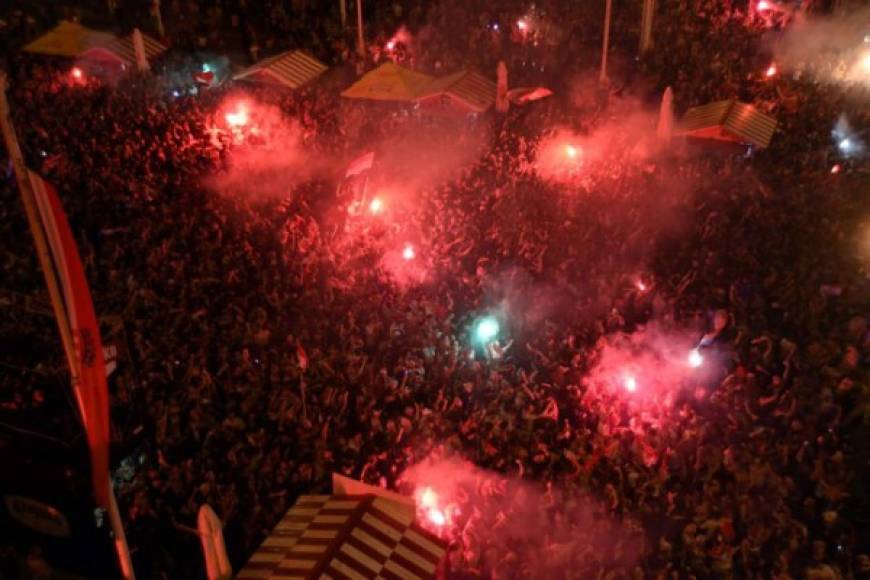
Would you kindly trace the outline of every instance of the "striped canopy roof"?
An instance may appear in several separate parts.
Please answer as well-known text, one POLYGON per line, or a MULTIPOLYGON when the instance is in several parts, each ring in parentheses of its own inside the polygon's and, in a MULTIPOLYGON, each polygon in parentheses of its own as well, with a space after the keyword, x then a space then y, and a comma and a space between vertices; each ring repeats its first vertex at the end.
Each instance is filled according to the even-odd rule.
POLYGON ((318 60, 300 51, 289 51, 264 59, 234 76, 235 80, 255 80, 279 84, 292 89, 296 89, 314 80, 328 70, 327 66, 318 60))
MULTIPOLYGON (((72 58, 105 57, 129 65, 136 63, 135 51, 131 34, 124 37, 118 37, 110 33, 90 29, 74 22, 62 21, 58 26, 24 47, 27 52, 72 58)), ((143 42, 147 60, 151 60, 165 51, 167 47, 143 33, 143 42)))
MULTIPOLYGON (((122 64, 133 65, 136 63, 136 55, 133 40, 133 35, 132 33, 124 37, 118 37, 112 36, 99 43, 95 43, 95 45, 81 54, 80 57, 87 58, 90 56, 96 56, 100 53, 107 55, 112 59, 120 61, 122 64)), ((151 61, 167 50, 167 46, 143 33, 142 37, 146 60, 151 61)))
POLYGON ((419 94, 418 101, 440 96, 448 96, 458 101, 475 112, 482 112, 490 108, 495 103, 496 91, 496 84, 482 75, 472 71, 463 70, 447 76, 435 79, 419 94))
POLYGON ((679 135, 735 142, 748 143, 760 149, 768 146, 776 130, 777 120, 759 111, 752 105, 731 99, 691 108, 686 113, 674 135, 679 135))
POLYGON ((407 580, 435 578, 439 564, 446 553, 446 543, 414 523, 414 517, 403 504, 372 494, 359 495, 303 495, 286 514, 236 577, 240 580, 367 579, 407 580))

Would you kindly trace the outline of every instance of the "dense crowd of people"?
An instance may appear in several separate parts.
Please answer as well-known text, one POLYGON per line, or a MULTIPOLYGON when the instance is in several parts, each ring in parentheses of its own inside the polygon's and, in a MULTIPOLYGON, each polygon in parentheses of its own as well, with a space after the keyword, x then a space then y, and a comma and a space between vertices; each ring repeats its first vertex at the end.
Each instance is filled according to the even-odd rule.
MULTIPOLYGON (((16 58, 9 94, 26 158, 59 190, 79 244, 98 313, 120 320, 127 343, 110 385, 116 489, 139 578, 194 578, 203 574, 195 528, 198 508, 207 502, 222 519, 230 556, 237 570, 300 494, 329 491, 332 471, 395 490, 405 469, 435 455, 458 456, 494 473, 502 484, 471 497, 448 531, 451 578, 870 578, 868 523, 868 315, 866 171, 859 158, 842 159, 829 133, 840 114, 857 127, 868 127, 865 88, 758 74, 761 29, 736 2, 660 2, 661 33, 675 42, 619 72, 634 82, 588 102, 549 75, 585 72, 575 53, 597 43, 590 22, 566 17, 567 2, 536 3, 537 22, 559 22, 563 49, 492 28, 529 15, 526 6, 496 11, 467 3, 377 2, 373 33, 382 41, 405 23, 416 38, 407 55, 422 68, 452 70, 471 59, 484 68, 504 57, 520 78, 543 79, 567 90, 549 101, 453 123, 446 139, 479 143, 480 155, 405 203, 401 225, 359 227, 344 211, 358 184, 336 191, 336 176, 318 172, 296 181, 285 195, 257 196, 257 184, 242 184, 235 194, 215 190, 238 150, 208 133, 216 113, 235 86, 172 98, 158 74, 70 83, 64 66, 16 58), (675 145, 664 152, 637 152, 638 134, 619 127, 650 90, 673 85, 680 107, 737 95, 778 117, 779 128, 769 149, 746 155, 675 145), (704 353, 716 370, 671 386, 671 396, 639 409, 630 396, 589 381, 603 351, 650 326, 704 337, 704 353), (544 179, 533 170, 536 151, 557 125, 590 135, 607 129, 613 141, 585 175, 565 183, 544 179), (382 259, 398 239, 413 232, 422 275, 402 278, 382 259), (504 521, 532 517, 518 480, 545 491, 536 514, 550 530, 540 538, 520 534, 504 521), (505 335, 485 353, 468 339, 475 318, 499 310, 505 335)), ((302 143, 310 156, 349 160, 364 150, 400 150, 409 131, 450 123, 421 113, 342 102, 332 87, 318 86, 294 93, 246 86, 247 97, 276 107, 301 127, 302 143)), ((353 58, 352 42, 317 2, 269 3, 268 18, 235 21, 230 3, 163 2, 168 33, 215 50, 223 26, 237 26, 269 52, 288 39, 334 62, 353 58), (180 14, 196 6, 210 18, 180 14)), ((67 399, 49 391, 64 367, 58 350, 47 349, 52 325, 10 306, 2 321, 2 334, 28 346, 19 356, 43 353, 37 372, 6 373, 1 408, 9 415, 63 407, 67 399)), ((44 293, 11 172, 2 181, 2 275, 5 289, 24 295, 44 293)), ((636 38, 635 13, 616 12, 615 61, 636 38)))

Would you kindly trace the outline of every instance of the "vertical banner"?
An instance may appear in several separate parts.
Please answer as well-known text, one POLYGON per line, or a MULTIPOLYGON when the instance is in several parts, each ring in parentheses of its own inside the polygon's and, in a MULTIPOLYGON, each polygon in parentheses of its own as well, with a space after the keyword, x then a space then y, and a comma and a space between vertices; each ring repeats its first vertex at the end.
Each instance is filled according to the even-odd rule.
POLYGON ((51 186, 31 171, 29 175, 34 195, 54 265, 54 275, 58 279, 73 340, 79 383, 74 388, 82 415, 91 455, 91 467, 94 492, 98 505, 108 510, 110 504, 109 473, 109 405, 104 356, 99 329, 83 266, 70 227, 58 196, 51 186))

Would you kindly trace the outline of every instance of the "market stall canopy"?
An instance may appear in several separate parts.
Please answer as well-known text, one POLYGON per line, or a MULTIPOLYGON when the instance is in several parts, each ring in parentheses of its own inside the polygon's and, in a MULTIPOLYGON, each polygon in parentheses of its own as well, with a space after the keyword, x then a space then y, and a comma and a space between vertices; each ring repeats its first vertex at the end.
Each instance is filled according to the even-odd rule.
POLYGON ((759 111, 752 105, 732 99, 707 104, 689 109, 678 126, 674 134, 680 136, 749 144, 759 148, 767 148, 777 128, 777 120, 759 111))
POLYGON ((358 495, 306 495, 299 498, 251 557, 236 577, 240 580, 346 578, 378 578, 407 580, 435 578, 446 552, 447 543, 414 523, 413 511, 404 504, 373 493, 358 495))
MULTIPOLYGON (((73 58, 108 60, 131 66, 136 64, 136 57, 132 33, 122 38, 110 33, 94 30, 74 22, 62 21, 59 25, 44 35, 25 46, 24 51, 32 53, 73 58)), ((167 47, 149 36, 142 34, 146 58, 150 61, 165 51, 167 47)))
POLYGON ((74 22, 62 21, 58 26, 25 46, 23 50, 32 53, 71 58, 77 58, 87 50, 113 39, 114 35, 90 29, 74 22))
POLYGON ((496 97, 496 84, 484 76, 472 71, 464 70, 450 75, 432 80, 421 92, 416 100, 422 103, 430 100, 447 98, 474 112, 484 112, 494 105, 496 97))
MULTIPOLYGON (((93 58, 102 58, 116 61, 122 64, 130 66, 136 64, 136 57, 133 37, 132 33, 124 37, 111 36, 106 42, 87 50, 79 56, 84 59, 93 58)), ((143 45, 146 59, 150 62, 167 50, 167 46, 142 33, 143 45)))
POLYGON ((281 85, 293 89, 297 89, 311 82, 327 71, 328 67, 318 60, 300 51, 289 51, 265 59, 251 66, 234 76, 234 80, 242 80, 281 85))
POLYGON ((430 76, 400 66, 392 62, 388 62, 369 72, 340 94, 344 97, 354 99, 360 99, 403 102, 413 102, 434 79, 430 76))

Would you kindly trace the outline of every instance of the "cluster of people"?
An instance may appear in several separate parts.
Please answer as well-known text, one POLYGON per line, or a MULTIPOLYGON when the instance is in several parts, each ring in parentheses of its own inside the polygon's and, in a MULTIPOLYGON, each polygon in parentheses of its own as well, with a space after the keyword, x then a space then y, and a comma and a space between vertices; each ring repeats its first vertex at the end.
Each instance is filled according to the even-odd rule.
MULTIPOLYGON (((207 502, 222 519, 229 554, 237 570, 301 493, 328 492, 332 471, 395 490, 407 468, 437 454, 463 458, 497 475, 493 489, 469 494, 448 530, 450 575, 457 578, 868 578, 868 355, 870 351, 866 235, 860 159, 842 159, 830 138, 831 125, 843 114, 857 127, 868 126, 863 87, 823 85, 807 77, 764 79, 753 60, 762 32, 729 2, 702 2, 704 10, 664 1, 660 23, 678 42, 643 59, 635 86, 674 87, 680 106, 737 94, 777 116, 780 125, 771 147, 752 156, 681 146, 636 148, 638 135, 618 127, 641 100, 612 92, 608 102, 585 107, 576 93, 454 124, 448 138, 480 149, 462 167, 405 201, 401 224, 355 227, 344 208, 358 187, 336 194, 336 175, 311 174, 278 197, 257 195, 257 184, 242 183, 236 193, 215 189, 239 150, 208 133, 232 86, 174 98, 157 75, 126 76, 118 83, 68 83, 65 70, 33 60, 16 61, 9 94, 26 158, 59 190, 75 232, 98 313, 120 319, 126 341, 110 386, 116 490, 139 578, 195 578, 203 573, 195 527, 198 508, 207 502), (590 381, 603 352, 650 325, 700 336, 715 371, 673 384, 666 399, 639 408, 629 393, 590 381), (571 180, 554 182, 534 172, 536 151, 557 125, 593 136, 608 129, 608 150, 571 180), (400 279, 382 258, 407 233, 413 232, 422 276, 400 279), (494 347, 483 350, 470 337, 475 319, 498 310, 504 327, 494 347), (522 533, 513 522, 533 517, 545 523, 541 537, 522 533), (531 510, 520 481, 540 490, 531 510)), ((3 334, 19 344, 16 372, 4 373, 3 414, 59 414, 63 359, 50 345, 51 319, 34 319, 20 304, 43 288, 13 179, 8 171, 2 185, 2 278, 15 295, 4 294, 3 334), (37 372, 27 372, 34 353, 42 354, 37 372)), ((520 6, 509 17, 447 3, 376 3, 385 35, 405 21, 427 49, 407 52, 425 68, 458 67, 457 53, 489 66, 499 59, 565 73, 583 61, 535 39, 506 41, 496 27, 530 15, 520 6)), ((449 121, 344 102, 327 86, 289 93, 247 86, 248 98, 277 107, 300 126, 310 155, 345 160, 373 147, 402 149, 404 135, 449 121)), ((267 22, 317 54, 331 36, 307 24, 322 3, 273 4, 267 22)), ((587 20, 570 30, 564 2, 536 3, 537 23, 560 21, 568 45, 590 45, 587 20)), ((222 30, 233 11, 218 4, 189 19, 196 36, 222 30)), ((197 4, 165 2, 167 29, 187 20, 170 16, 197 4)), ((615 52, 629 40, 615 33, 615 52)))

